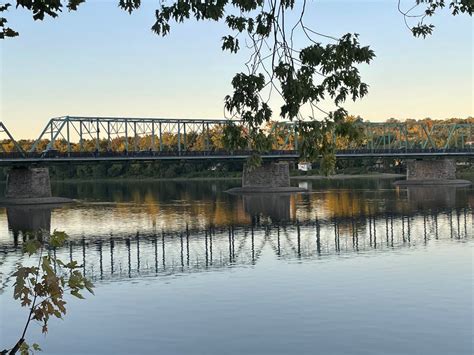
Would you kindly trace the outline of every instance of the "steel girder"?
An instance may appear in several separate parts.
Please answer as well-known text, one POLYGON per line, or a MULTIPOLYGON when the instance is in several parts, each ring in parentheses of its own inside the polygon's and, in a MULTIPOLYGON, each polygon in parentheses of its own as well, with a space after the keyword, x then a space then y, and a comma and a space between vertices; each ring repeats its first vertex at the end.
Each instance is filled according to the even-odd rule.
MULTIPOLYGON (((67 116, 51 119, 47 124, 28 152, 37 152, 41 141, 48 140, 46 150, 52 150, 59 144, 65 144, 67 152, 72 152, 74 147, 79 152, 95 150, 117 150, 119 146, 123 151, 132 151, 147 150, 156 151, 171 150, 179 152, 190 150, 211 150, 217 148, 212 146, 212 130, 221 135, 222 128, 231 121, 221 119, 178 119, 156 118, 132 118, 92 117, 78 117, 67 116), (90 142, 94 142, 92 147, 90 142), (86 142, 90 144, 85 146, 86 142)), ((289 137, 294 132, 289 129, 285 138, 285 144, 291 141, 289 137)), ((236 124, 242 124, 242 121, 232 121, 236 124)))
MULTIPOLYGON (((51 118, 28 152, 39 152, 41 144, 47 142, 46 151, 59 147, 66 152, 110 151, 136 152, 140 150, 159 151, 174 151, 179 154, 186 151, 207 151, 221 149, 211 138, 221 135, 223 127, 230 122, 240 125, 245 124, 241 121, 231 121, 224 119, 192 119, 158 118, 100 117, 85 117, 66 116, 51 118)), ((474 123, 438 123, 430 121, 405 121, 407 122, 361 123, 365 138, 362 143, 348 142, 337 149, 359 149, 364 151, 405 152, 416 149, 425 152, 458 149, 474 151, 474 123)), ((298 122, 273 122, 265 130, 275 137, 274 149, 298 150, 298 122)), ((14 144, 18 151, 24 153, 3 124, 0 128, 14 144)))
POLYGON ((0 122, 0 134, 4 134, 7 136, 7 140, 2 138, 2 140, 0 144, 0 151, 2 152, 6 152, 5 147, 4 149, 4 144, 12 143, 17 152, 21 154, 21 156, 25 156, 25 152, 24 151, 18 143, 13 137, 7 128, 3 123, 4 122, 0 122))

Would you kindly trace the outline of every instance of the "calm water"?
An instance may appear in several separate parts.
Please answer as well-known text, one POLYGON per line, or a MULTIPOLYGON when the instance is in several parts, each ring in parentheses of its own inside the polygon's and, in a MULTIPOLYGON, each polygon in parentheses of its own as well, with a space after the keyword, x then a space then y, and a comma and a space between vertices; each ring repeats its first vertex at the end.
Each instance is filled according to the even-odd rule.
POLYGON ((359 180, 298 182, 311 190, 308 194, 268 196, 232 196, 223 191, 237 185, 238 181, 204 182, 66 183, 53 185, 55 194, 80 199, 81 203, 51 208, 0 208, 0 262, 2 275, 0 297, 0 350, 15 343, 28 314, 12 298, 12 282, 8 277, 17 261, 27 259, 21 252, 23 233, 36 228, 65 230, 70 236, 69 244, 55 252, 64 259, 74 258, 82 263, 85 274, 94 280, 96 294, 83 301, 71 299, 65 320, 51 320, 47 337, 40 334, 40 326, 32 325, 28 340, 40 342, 45 354, 398 354, 473 354, 473 298, 474 192, 472 188, 394 189, 391 180, 359 180))

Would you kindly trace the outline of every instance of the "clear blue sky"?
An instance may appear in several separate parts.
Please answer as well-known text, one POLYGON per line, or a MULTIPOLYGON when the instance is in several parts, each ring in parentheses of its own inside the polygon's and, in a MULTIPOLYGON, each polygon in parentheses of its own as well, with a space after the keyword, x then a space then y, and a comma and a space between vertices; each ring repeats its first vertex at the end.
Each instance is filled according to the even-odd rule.
MULTIPOLYGON (((157 36, 150 31, 158 1, 145 1, 141 9, 130 16, 117 7, 117 0, 88 1, 76 12, 63 14, 57 19, 49 19, 43 22, 33 21, 29 13, 20 9, 11 9, 7 16, 11 26, 20 32, 20 37, 1 41, 1 119, 17 137, 35 137, 50 117, 66 115, 78 115, 204 118, 223 117, 223 97, 231 92, 230 81, 235 72, 242 71, 248 53, 242 52, 237 55, 222 52, 220 38, 229 32, 224 24, 190 21, 173 27, 171 35, 164 38, 157 36)), ((347 106, 352 114, 360 115, 368 120, 379 121, 391 118, 425 118, 467 117, 473 115, 473 19, 467 16, 451 17, 446 10, 431 20, 437 27, 432 37, 423 40, 413 38, 404 25, 403 19, 397 10, 397 0, 362 1, 316 0, 310 2, 306 17, 307 25, 321 32, 338 36, 348 32, 359 32, 361 43, 372 46, 377 56, 372 65, 361 67, 364 80, 370 85, 369 95, 361 101, 347 106)), ((278 99, 273 103, 278 110, 278 99)), ((405 0, 406 7, 411 3, 405 0)))

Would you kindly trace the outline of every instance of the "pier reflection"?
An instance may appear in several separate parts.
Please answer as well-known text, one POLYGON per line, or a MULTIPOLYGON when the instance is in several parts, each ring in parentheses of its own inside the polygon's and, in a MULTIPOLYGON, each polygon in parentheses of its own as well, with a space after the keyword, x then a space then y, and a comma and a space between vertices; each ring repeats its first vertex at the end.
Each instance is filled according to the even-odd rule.
POLYGON ((269 218, 273 223, 278 223, 290 220, 290 194, 253 194, 251 195, 243 195, 242 198, 245 212, 251 216, 253 220, 259 220, 262 218, 269 218))
MULTIPOLYGON (((454 186, 439 186, 435 188, 431 186, 408 186, 406 189, 408 201, 412 209, 425 209, 436 208, 439 206, 449 207, 451 208, 456 206, 458 188, 454 186)), ((465 200, 467 196, 463 196, 462 199, 465 200)))
MULTIPOLYGON (((256 264, 266 246, 270 248, 278 259, 287 260, 303 260, 323 259, 333 256, 356 256, 360 254, 367 255, 371 252, 390 252, 428 243, 437 239, 453 240, 472 239, 474 235, 473 225, 474 221, 472 208, 460 209, 446 209, 413 214, 386 214, 359 215, 353 218, 340 217, 325 219, 312 219, 274 223, 262 221, 251 224, 219 226, 209 226, 205 228, 192 228, 186 227, 181 230, 164 230, 152 233, 142 232, 107 235, 94 234, 86 235, 71 235, 67 245, 56 252, 58 256, 64 260, 73 259, 82 264, 83 272, 97 282, 111 280, 122 280, 157 275, 170 275, 208 271, 256 264)), ((1 242, 0 251, 6 259, 21 257, 21 240, 11 243, 1 242)))
POLYGON ((51 205, 19 205, 17 206, 11 206, 6 208, 6 212, 8 224, 8 229, 10 230, 14 240, 14 244, 18 246, 19 239, 25 239, 30 234, 41 232, 49 235, 51 228, 51 219, 52 211, 55 206, 51 205))

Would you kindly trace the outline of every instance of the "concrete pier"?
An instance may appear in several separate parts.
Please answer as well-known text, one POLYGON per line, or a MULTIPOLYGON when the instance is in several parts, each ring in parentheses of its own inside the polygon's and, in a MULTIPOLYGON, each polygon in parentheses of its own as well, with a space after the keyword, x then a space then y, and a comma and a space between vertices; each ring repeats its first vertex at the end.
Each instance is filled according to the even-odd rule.
POLYGON ((290 186, 290 181, 289 164, 286 162, 278 162, 274 163, 264 164, 259 167, 251 169, 245 166, 243 171, 242 180, 242 187, 231 189, 227 192, 236 193, 264 193, 287 192, 304 192, 306 189, 290 186))
POLYGON ((272 164, 263 165, 257 168, 253 169, 249 169, 248 167, 244 167, 242 178, 242 187, 260 187, 271 188, 290 187, 290 180, 289 167, 288 163, 270 163, 272 164))
POLYGON ((456 179, 456 162, 452 159, 439 159, 435 160, 411 160, 407 162, 407 176, 406 180, 397 181, 395 184, 400 186, 417 185, 470 185, 470 181, 456 179))
POLYGON ((66 198, 52 197, 50 178, 48 168, 14 167, 8 172, 5 195, 5 198, 0 199, 0 205, 22 205, 45 204, 57 204, 69 202, 73 200, 66 198))
POLYGON ((456 165, 454 160, 450 159, 442 159, 440 160, 412 160, 407 163, 407 180, 452 180, 456 179, 456 165))
POLYGON ((32 198, 47 198, 52 196, 49 172, 48 168, 22 168, 12 168, 8 174, 5 197, 13 199, 32 198))

